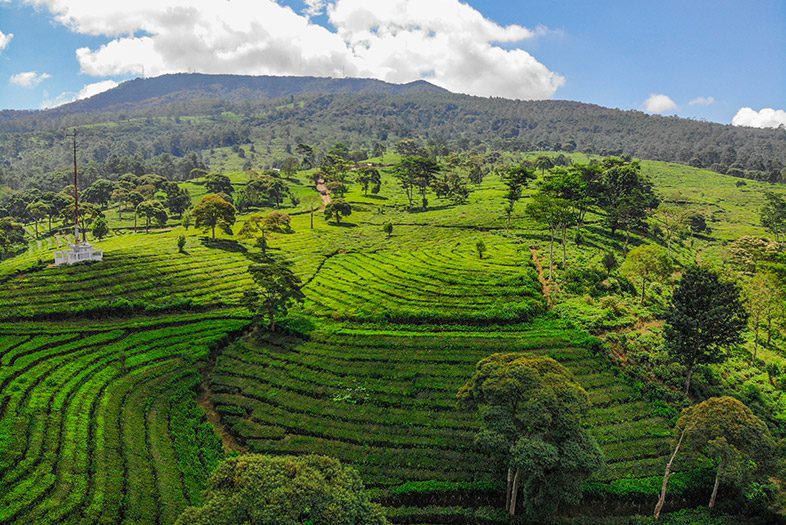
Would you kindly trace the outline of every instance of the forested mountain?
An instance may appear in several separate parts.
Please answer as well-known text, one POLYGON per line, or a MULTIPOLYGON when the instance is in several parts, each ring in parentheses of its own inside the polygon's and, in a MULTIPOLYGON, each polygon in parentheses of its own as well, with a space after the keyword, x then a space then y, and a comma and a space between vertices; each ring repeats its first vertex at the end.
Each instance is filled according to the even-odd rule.
POLYGON ((103 175, 114 168, 104 166, 111 159, 130 157, 138 165, 162 155, 181 157, 213 148, 252 143, 266 148, 268 165, 289 156, 298 142, 325 148, 340 139, 354 149, 369 149, 373 143, 392 144, 403 138, 416 137, 441 149, 557 150, 620 155, 684 163, 738 176, 773 181, 786 178, 786 130, 754 129, 612 109, 572 101, 519 101, 454 94, 422 81, 399 85, 365 79, 330 79, 307 77, 256 77, 225 75, 177 74, 148 79, 135 79, 94 97, 45 111, 7 111, 0 113, 0 182, 17 187, 32 179, 63 168, 67 151, 62 138, 65 127, 83 126, 82 161, 93 162, 103 175))

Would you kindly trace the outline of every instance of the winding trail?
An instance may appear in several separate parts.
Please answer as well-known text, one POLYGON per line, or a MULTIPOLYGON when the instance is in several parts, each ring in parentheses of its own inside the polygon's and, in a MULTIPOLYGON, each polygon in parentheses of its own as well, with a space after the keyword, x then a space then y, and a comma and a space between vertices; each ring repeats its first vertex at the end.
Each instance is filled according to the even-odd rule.
POLYGON ((553 307, 552 286, 547 278, 539 257, 538 248, 537 246, 530 246, 531 255, 537 272, 539 282, 540 282, 543 294, 546 299, 549 310, 553 307))
POLYGON ((316 182, 316 188, 319 193, 323 203, 322 209, 324 209, 326 205, 331 202, 331 198, 328 190, 325 183, 324 179, 320 177, 316 182))

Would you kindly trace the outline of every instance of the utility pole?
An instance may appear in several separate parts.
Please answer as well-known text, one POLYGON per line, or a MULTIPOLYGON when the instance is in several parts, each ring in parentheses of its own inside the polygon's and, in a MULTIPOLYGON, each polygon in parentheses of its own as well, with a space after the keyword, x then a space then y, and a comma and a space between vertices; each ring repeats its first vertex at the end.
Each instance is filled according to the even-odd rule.
POLYGON ((75 202, 74 215, 74 220, 75 224, 74 227, 75 243, 79 243, 79 203, 77 169, 77 146, 76 139, 77 133, 76 128, 74 128, 73 137, 73 173, 74 195, 75 202))

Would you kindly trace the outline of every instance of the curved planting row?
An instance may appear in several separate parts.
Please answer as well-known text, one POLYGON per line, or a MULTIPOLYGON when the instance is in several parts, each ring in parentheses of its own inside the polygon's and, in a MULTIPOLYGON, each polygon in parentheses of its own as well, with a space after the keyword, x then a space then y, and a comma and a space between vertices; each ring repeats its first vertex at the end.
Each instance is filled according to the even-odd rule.
POLYGON ((247 273, 248 261, 241 253, 203 246, 193 238, 185 254, 177 254, 174 235, 169 250, 162 250, 163 239, 159 235, 153 236, 136 235, 112 239, 114 246, 106 251, 102 263, 44 269, 9 279, 0 290, 0 318, 22 318, 73 312, 76 307, 81 311, 118 305, 122 302, 148 307, 180 301, 203 305, 237 305, 243 291, 251 283, 247 273))
POLYGON ((510 249, 500 249, 482 259, 465 249, 447 249, 406 252, 382 251, 368 254, 350 253, 337 255, 327 260, 317 275, 304 289, 308 298, 306 310, 315 315, 348 320, 410 322, 442 322, 465 323, 492 321, 509 322, 529 320, 542 311, 543 304, 536 275, 528 259, 510 249))
POLYGON ((222 455, 221 443, 195 402, 195 392, 201 379, 195 364, 207 358, 211 348, 247 325, 249 321, 236 311, 221 311, 199 315, 187 314, 91 323, 19 323, 0 326, 0 523, 172 523, 186 505, 198 502, 208 474, 222 455))
POLYGON ((486 460, 472 445, 477 423, 475 415, 456 407, 455 395, 478 361, 493 352, 525 352, 552 356, 570 369, 587 390, 593 405, 586 422, 606 453, 608 468, 593 480, 606 483, 623 478, 646 478, 659 475, 668 447, 669 423, 657 413, 656 407, 642 400, 633 387, 607 369, 602 360, 583 347, 573 346, 582 336, 542 321, 528 329, 499 331, 465 328, 447 334, 402 327, 399 335, 391 325, 377 333, 368 325, 354 325, 309 333, 308 339, 278 335, 258 339, 246 338, 230 345, 219 357, 211 379, 211 396, 225 424, 252 451, 279 453, 329 453, 358 467, 368 483, 383 488, 413 481, 471 481, 494 480, 486 460))

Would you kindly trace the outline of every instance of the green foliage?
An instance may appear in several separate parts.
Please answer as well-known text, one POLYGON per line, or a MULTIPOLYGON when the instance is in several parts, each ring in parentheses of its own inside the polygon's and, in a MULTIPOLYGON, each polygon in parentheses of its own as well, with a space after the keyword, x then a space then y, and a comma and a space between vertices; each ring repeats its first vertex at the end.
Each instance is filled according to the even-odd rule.
POLYGON ((559 504, 578 502, 581 497, 581 482, 600 468, 603 462, 602 454, 596 442, 582 426, 582 418, 588 407, 587 393, 564 367, 551 358, 523 356, 519 354, 494 354, 478 363, 475 374, 459 391, 457 398, 465 405, 477 408, 481 421, 481 429, 476 438, 478 445, 487 453, 508 468, 509 502, 505 504, 510 515, 515 515, 517 508, 516 500, 520 481, 525 515, 535 518, 551 515, 559 504), (511 481, 511 470, 516 473, 511 481))
POLYGON ((624 274, 628 274, 639 281, 639 285, 641 297, 640 303, 644 304, 647 287, 651 282, 665 282, 670 278, 673 271, 673 263, 667 251, 657 245, 642 245, 635 248, 628 253, 621 269, 624 274))
POLYGON ((157 200, 147 200, 140 203, 136 208, 136 214, 144 218, 145 220, 145 230, 147 232, 152 224, 155 224, 159 226, 164 226, 168 220, 168 216, 161 202, 157 200))
POLYGON ((91 232, 94 237, 101 240, 108 235, 110 231, 108 226, 106 220, 102 218, 98 218, 93 224, 91 232))
POLYGON ((178 252, 181 253, 185 253, 185 249, 186 243, 187 241, 185 236, 183 235, 179 235, 177 241, 178 252))
POLYGON ((290 306, 294 303, 302 302, 305 297, 301 290, 302 284, 300 280, 292 271, 288 263, 269 258, 263 258, 249 267, 249 271, 255 283, 255 287, 245 292, 244 297, 244 303, 255 313, 267 316, 270 330, 275 332, 277 316, 286 314, 290 306))
POLYGON ((343 199, 335 199, 326 205, 324 212, 326 220, 334 219, 336 225, 341 224, 341 218, 351 215, 352 211, 351 205, 343 199))
MULTIPOLYGON (((685 434, 683 445, 686 453, 693 456, 700 455, 712 459, 715 463, 717 480, 744 490, 754 482, 767 483, 768 479, 783 467, 777 463, 776 444, 766 424, 752 413, 750 409, 734 397, 714 397, 690 407, 684 409, 677 423, 677 431, 685 434)), ((714 491, 709 506, 714 506, 715 496, 714 491)))
POLYGON ((215 231, 217 227, 225 233, 231 235, 232 231, 231 227, 236 222, 235 210, 234 206, 219 195, 206 195, 194 209, 192 215, 193 215, 195 227, 200 228, 210 229, 212 234, 212 238, 215 239, 215 231))
POLYGON ((739 287, 733 282, 722 280, 715 271, 694 265, 686 270, 673 296, 673 305, 669 313, 665 330, 665 336, 668 350, 673 357, 687 368, 685 391, 689 392, 691 376, 697 366, 705 364, 722 362, 726 358, 728 348, 742 341, 741 333, 747 322, 747 313, 741 301, 739 287))
POLYGON ((211 477, 203 506, 187 508, 176 523, 183 525, 212 525, 246 523, 265 525, 285 525, 303 523, 318 525, 381 525, 387 523, 379 507, 371 503, 365 494, 362 480, 351 467, 342 466, 338 461, 324 456, 307 456, 299 458, 288 456, 267 456, 250 454, 227 459, 221 463, 211 477))

